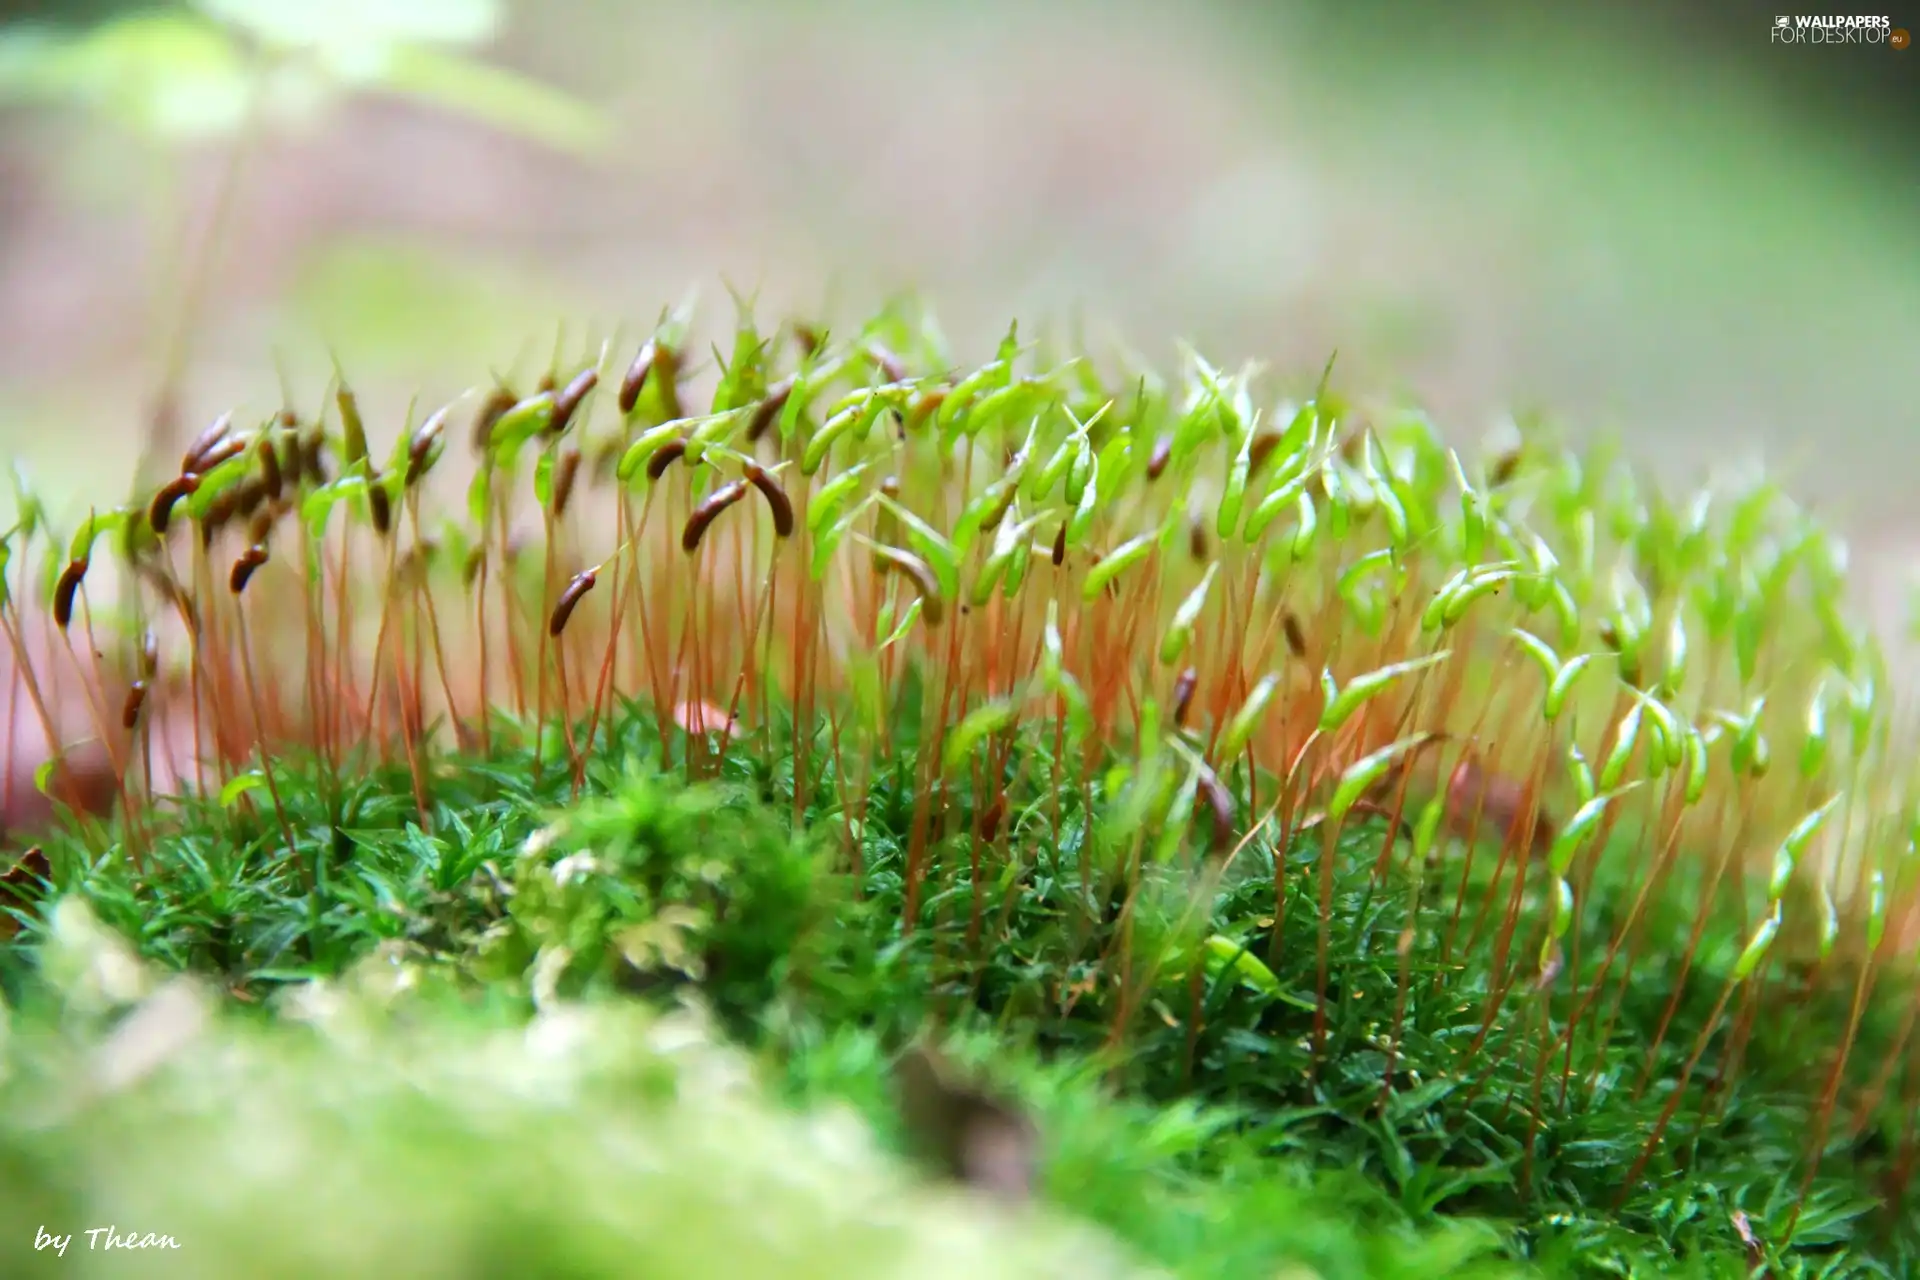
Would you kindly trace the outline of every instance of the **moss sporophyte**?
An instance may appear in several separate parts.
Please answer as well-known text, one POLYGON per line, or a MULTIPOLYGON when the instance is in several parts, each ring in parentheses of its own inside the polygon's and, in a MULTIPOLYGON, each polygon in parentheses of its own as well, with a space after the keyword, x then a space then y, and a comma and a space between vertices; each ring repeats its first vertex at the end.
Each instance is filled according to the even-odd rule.
POLYGON ((902 306, 845 335, 794 323, 763 332, 745 303, 706 361, 690 310, 670 311, 633 356, 610 345, 525 387, 494 380, 395 430, 365 421, 347 377, 261 421, 221 417, 153 490, 60 528, 25 483, 6 542, 10 821, 48 798, 71 812, 6 886, 24 956, 60 894, 87 894, 171 962, 221 973, 240 994, 343 965, 384 937, 526 982, 633 984, 649 967, 710 991, 742 1028, 801 1017, 988 1019, 1049 1051, 1094 1054, 1137 1096, 1233 1104, 1281 1150, 1361 1168, 1416 1216, 1454 1212, 1509 1220, 1523 1253, 1752 1255, 1780 1276, 1913 1256, 1912 1180, 1920 1156, 1913 758, 1880 653, 1844 613, 1843 548, 1770 483, 1672 496, 1640 472, 1534 434, 1492 457, 1462 456, 1421 413, 1349 399, 1327 370, 1304 384, 1186 353, 1172 372, 1007 335, 985 363, 965 364, 920 314, 902 306), (516 855, 524 830, 472 861, 442 856, 488 822, 533 821, 553 807, 565 835, 516 855), (672 850, 722 811, 751 860, 690 836, 692 870, 672 850), (573 872, 616 886, 583 926, 573 872), (405 850, 375 877, 375 847, 405 850))

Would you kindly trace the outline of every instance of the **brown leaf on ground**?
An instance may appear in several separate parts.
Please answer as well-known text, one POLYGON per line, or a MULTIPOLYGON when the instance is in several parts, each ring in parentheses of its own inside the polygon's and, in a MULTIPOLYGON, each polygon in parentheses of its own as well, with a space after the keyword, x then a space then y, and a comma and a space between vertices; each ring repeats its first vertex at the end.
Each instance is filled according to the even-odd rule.
POLYGON ((918 1044, 907 1051, 895 1068, 903 1121, 912 1140, 948 1177, 1008 1202, 1023 1202, 1032 1198, 1037 1180, 1037 1132, 1029 1119, 1011 1102, 993 1095, 963 1077, 959 1069, 928 1047, 918 1044))
MULTIPOLYGON (((41 848, 36 845, 25 850, 9 869, 0 876, 0 906, 22 906, 31 902, 51 873, 50 863, 41 848)), ((0 939, 12 937, 19 931, 19 922, 12 915, 0 914, 0 939)))
POLYGON ((1527 784, 1512 777, 1487 771, 1472 757, 1464 757, 1455 769, 1448 783, 1445 815, 1448 832, 1464 839, 1478 832, 1497 834, 1506 841, 1517 842, 1523 837, 1530 809, 1534 809, 1531 850, 1534 857, 1544 856, 1554 841, 1556 828, 1552 818, 1533 804, 1527 784))
MULTIPOLYGON (((13 619, 25 654, 17 653, 10 639, 0 638, 0 684, 7 688, 6 734, 0 756, 6 764, 0 775, 0 839, 43 831, 55 819, 59 804, 93 817, 109 813, 118 795, 118 784, 108 750, 101 744, 82 679, 97 680, 110 696, 107 706, 117 708, 124 698, 127 680, 99 679, 106 667, 98 659, 61 652, 63 641, 47 627, 45 618, 28 610, 13 619), (47 716, 44 721, 33 701, 20 665, 22 656, 35 677, 47 716), (36 781, 49 758, 59 760, 46 774, 44 793, 36 781), (47 721, 52 721, 53 739, 48 734, 47 721)), ((118 736, 120 725, 116 714, 108 728, 118 736)), ((75 646, 84 653, 84 645, 76 638, 75 646)))
POLYGON ((687 734, 715 733, 731 737, 738 732, 738 721, 724 710, 704 700, 678 702, 673 709, 673 722, 687 734))
MULTIPOLYGON (((114 764, 116 755, 128 771, 128 790, 145 790, 140 773, 150 755, 155 792, 171 793, 193 767, 192 717, 185 713, 185 689, 163 678, 143 693, 136 730, 127 728, 122 712, 133 680, 126 670, 132 663, 117 664, 97 655, 63 653, 64 641, 30 611, 16 618, 27 670, 31 672, 47 714, 44 720, 34 702, 19 655, 10 641, 0 637, 0 687, 6 688, 6 730, 0 763, 0 839, 30 839, 56 821, 62 806, 86 817, 104 817, 116 810, 122 785, 114 764)), ((75 650, 85 648, 76 634, 75 650)))

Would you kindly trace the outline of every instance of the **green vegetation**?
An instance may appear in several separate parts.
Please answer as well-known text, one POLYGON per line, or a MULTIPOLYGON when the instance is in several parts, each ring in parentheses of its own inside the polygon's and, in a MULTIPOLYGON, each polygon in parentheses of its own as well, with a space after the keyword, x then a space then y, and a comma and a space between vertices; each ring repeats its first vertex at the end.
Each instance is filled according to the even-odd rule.
POLYGON ((346 377, 254 426, 223 417, 151 491, 63 530, 23 487, 4 612, 19 719, 59 744, 36 783, 75 812, 7 878, 18 932, 0 956, 14 1020, 1 1142, 33 1215, 72 1231, 100 1213, 182 1235, 181 1273, 217 1274, 269 1240, 284 1273, 710 1273, 761 1248, 802 1274, 870 1256, 873 1274, 923 1265, 1099 1269, 1106 1244, 934 1192, 822 1116, 852 1104, 889 1148, 938 1156, 990 1111, 957 1088, 897 1117, 892 1063, 925 1036, 1035 1121, 1043 1201, 1178 1275, 1904 1276, 1920 1248, 1907 1207, 1916 1151, 1913 810, 1884 665, 1842 614, 1843 552, 1770 484, 1670 498, 1609 457, 1562 452, 1541 428, 1464 458, 1417 412, 1349 397, 1329 367, 1310 385, 1187 356, 1171 378, 1118 354, 1007 339, 987 363, 963 365, 928 318, 903 305, 844 336, 797 322, 764 331, 741 298, 730 329, 698 338, 690 306, 667 312, 643 343, 486 385, 389 433, 365 422, 346 377), (114 939, 208 998, 117 960, 114 939), (750 1060, 760 1084, 710 1092, 750 1060))

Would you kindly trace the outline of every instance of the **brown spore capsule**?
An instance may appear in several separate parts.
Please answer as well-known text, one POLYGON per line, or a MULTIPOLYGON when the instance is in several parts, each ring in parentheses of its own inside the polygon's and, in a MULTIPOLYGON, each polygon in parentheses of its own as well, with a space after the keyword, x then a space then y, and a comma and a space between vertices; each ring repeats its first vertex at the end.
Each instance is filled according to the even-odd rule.
POLYGON ((557 396, 545 430, 547 436, 558 436, 566 430, 584 399, 598 385, 599 375, 597 369, 590 367, 577 374, 557 396))
POLYGON ((977 825, 977 829, 980 839, 984 842, 991 843, 996 838, 1006 810, 1004 795, 996 798, 980 816, 977 825))
POLYGON ((321 429, 316 426, 308 431, 301 443, 305 472, 314 485, 323 486, 328 483, 330 478, 325 460, 325 439, 321 429))
POLYGON ((490 445, 493 428, 509 409, 518 402, 519 397, 510 389, 504 386, 496 386, 482 404, 475 417, 470 438, 471 448, 475 454, 484 454, 490 445))
POLYGON ((619 409, 623 415, 632 413, 652 372, 657 344, 654 340, 648 340, 641 348, 623 377, 617 401, 619 409))
POLYGON ((1173 722, 1176 728, 1184 727, 1197 685, 1197 669, 1190 666, 1182 671, 1176 679, 1173 689, 1173 722))
POLYGON ((419 482, 432 462, 435 446, 444 433, 445 423, 451 406, 443 406, 422 423, 410 439, 408 447, 408 462, 404 482, 406 488, 411 488, 419 482))
POLYGON ((396 581, 409 588, 424 583, 426 575, 439 549, 439 544, 429 537, 411 547, 396 565, 396 581))
POLYGON ((948 394, 948 389, 943 387, 934 387, 921 391, 911 403, 903 428, 910 427, 916 428, 925 423, 943 404, 948 394))
POLYGON ((697 550, 708 528, 720 514, 743 498, 749 486, 746 481, 733 481, 716 490, 694 508, 684 528, 682 542, 683 550, 690 554, 697 550))
POLYGON ((229 581, 230 592, 237 596, 244 591, 255 571, 266 563, 269 557, 268 551, 263 545, 255 544, 247 549, 235 562, 230 572, 229 581))
POLYGON ((1290 652, 1296 659, 1305 657, 1306 651, 1306 642, 1300 622, 1291 609, 1284 611, 1282 617, 1282 629, 1290 652))
POLYGON ((1189 550, 1191 558, 1197 562, 1205 563, 1210 553, 1210 545, 1203 522, 1196 516, 1190 516, 1188 526, 1189 550))
POLYGON ((278 457, 269 438, 263 435, 257 442, 256 448, 261 470, 261 479, 266 497, 277 502, 282 495, 284 480, 278 457))
POLYGON ((1282 439, 1284 434, 1278 430, 1266 429, 1257 432, 1249 443, 1248 453, 1249 473, 1258 473, 1262 468, 1282 439))
POLYGON ((1232 843, 1236 812, 1236 807, 1231 793, 1210 769, 1201 769, 1198 776, 1199 789, 1206 799, 1211 817, 1210 852, 1217 854, 1227 849, 1232 843))
POLYGON ((868 356, 890 382, 903 382, 909 377, 905 361, 896 353, 879 343, 869 343, 865 349, 868 356))
POLYGON ((759 440, 776 420, 790 398, 795 379, 789 377, 773 385, 759 402, 750 416, 746 436, 750 442, 759 440))
POLYGON ((1522 460, 1522 451, 1516 448, 1504 452, 1495 459, 1489 478, 1490 486, 1497 488, 1508 484, 1515 476, 1522 460))
POLYGON ((83 557, 72 561, 64 568, 57 581, 53 603, 53 615, 57 626, 64 632, 70 625, 77 591, 90 565, 89 559, 83 557))
POLYGON ((1065 562, 1067 526, 1064 522, 1057 532, 1051 548, 1051 562, 1054 567, 1061 567, 1065 562))
POLYGON ((183 473, 193 473, 203 475, 243 453, 248 446, 245 440, 228 437, 217 441, 207 449, 202 451, 192 459, 193 465, 183 468, 183 473))
POLYGON ((939 584, 930 567, 919 557, 892 547, 881 546, 875 548, 875 562, 882 571, 890 570, 904 574, 913 584, 921 599, 921 618, 930 627, 938 626, 944 621, 944 602, 939 593, 939 584))
POLYGON ((266 486, 264 480, 258 477, 247 477, 234 486, 232 491, 235 496, 234 514, 240 519, 249 519, 259 510, 266 498, 266 486))
POLYGON ((204 472, 207 468, 199 464, 202 457, 226 439, 231 429, 232 416, 230 412, 221 415, 191 442, 182 457, 181 472, 204 472))
POLYGON ((579 474, 582 458, 579 449, 571 448, 562 452, 555 465, 552 486, 552 508, 555 518, 563 516, 568 506, 579 474))
POLYGON ((677 352, 670 346, 656 338, 644 345, 623 380, 620 400, 623 413, 631 413, 648 383, 656 384, 668 421, 683 417, 677 384, 679 361, 677 352))
POLYGON ((392 528, 392 511, 390 498, 384 485, 380 483, 378 477, 374 477, 369 483, 368 494, 371 521, 377 534, 383 537, 388 535, 392 528))
POLYGON ((156 535, 164 535, 168 529, 174 507, 182 500, 195 492, 200 484, 199 475, 188 473, 169 482, 157 491, 149 508, 149 522, 156 535))
POLYGON ((270 508, 263 508, 255 513, 249 524, 248 533, 249 542, 255 544, 265 544, 270 536, 275 520, 276 512, 270 508))
POLYGON ((1156 440, 1147 464, 1146 475, 1150 481, 1157 481, 1164 473, 1170 461, 1173 444, 1171 436, 1163 435, 1156 440))
POLYGON ((562 634, 579 602, 594 586, 597 580, 597 569, 588 569, 575 576, 562 591, 549 618, 548 633, 550 637, 557 638, 562 634))
POLYGON ((655 481, 659 480, 670 466, 685 454, 687 447, 686 440, 676 439, 666 443, 648 460, 646 471, 648 478, 655 481))
POLYGON ((200 521, 199 529, 202 546, 209 546, 220 531, 235 517, 236 497, 232 486, 216 495, 209 504, 200 521))
POLYGON ((131 730, 136 727, 146 698, 148 686, 146 680, 140 678, 132 683, 123 704, 121 721, 124 729, 131 730))
POLYGON ((284 484, 294 486, 300 485, 305 475, 305 464, 297 424, 288 424, 282 433, 279 462, 284 484))
POLYGON ((991 533, 997 530, 1011 509, 1017 493, 1017 486, 1002 480, 1003 491, 995 500, 994 504, 984 515, 980 524, 980 532, 991 533))
POLYGON ((745 469, 746 478, 764 497, 769 508, 777 537, 783 538, 790 537, 794 528, 795 520, 793 507, 790 499, 775 477, 757 463, 747 462, 745 469))

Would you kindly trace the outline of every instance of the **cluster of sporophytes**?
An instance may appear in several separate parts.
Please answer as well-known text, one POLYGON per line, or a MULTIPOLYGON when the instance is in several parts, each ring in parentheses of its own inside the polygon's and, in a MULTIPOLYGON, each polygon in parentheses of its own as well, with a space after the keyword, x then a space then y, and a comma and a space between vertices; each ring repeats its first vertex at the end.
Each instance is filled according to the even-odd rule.
POLYGON ((17 769, 82 816, 10 876, 25 955, 57 890, 84 893, 155 956, 222 975, 245 998, 393 939, 530 994, 693 983, 740 1029, 794 1045, 846 1020, 905 1036, 925 1019, 989 1021, 1040 1049, 1092 1055, 1141 1098, 1231 1104, 1268 1146, 1373 1174, 1412 1219, 1453 1212, 1507 1220, 1514 1250, 1602 1273, 1696 1263, 1704 1274, 1897 1274, 1915 1258, 1909 1194, 1920 1150, 1913 797, 1881 655, 1845 618, 1843 549, 1767 482, 1673 499, 1635 470, 1535 435, 1465 458, 1418 412, 1352 403, 1330 381, 1298 386, 1187 354, 1171 378, 1131 360, 1006 338, 988 363, 961 368, 931 321, 900 307, 846 336, 796 322, 763 334, 746 305, 703 361, 687 309, 668 312, 647 340, 516 386, 497 378, 375 443, 346 378, 256 424, 222 417, 138 500, 59 532, 28 492, 7 543, 17 769))

